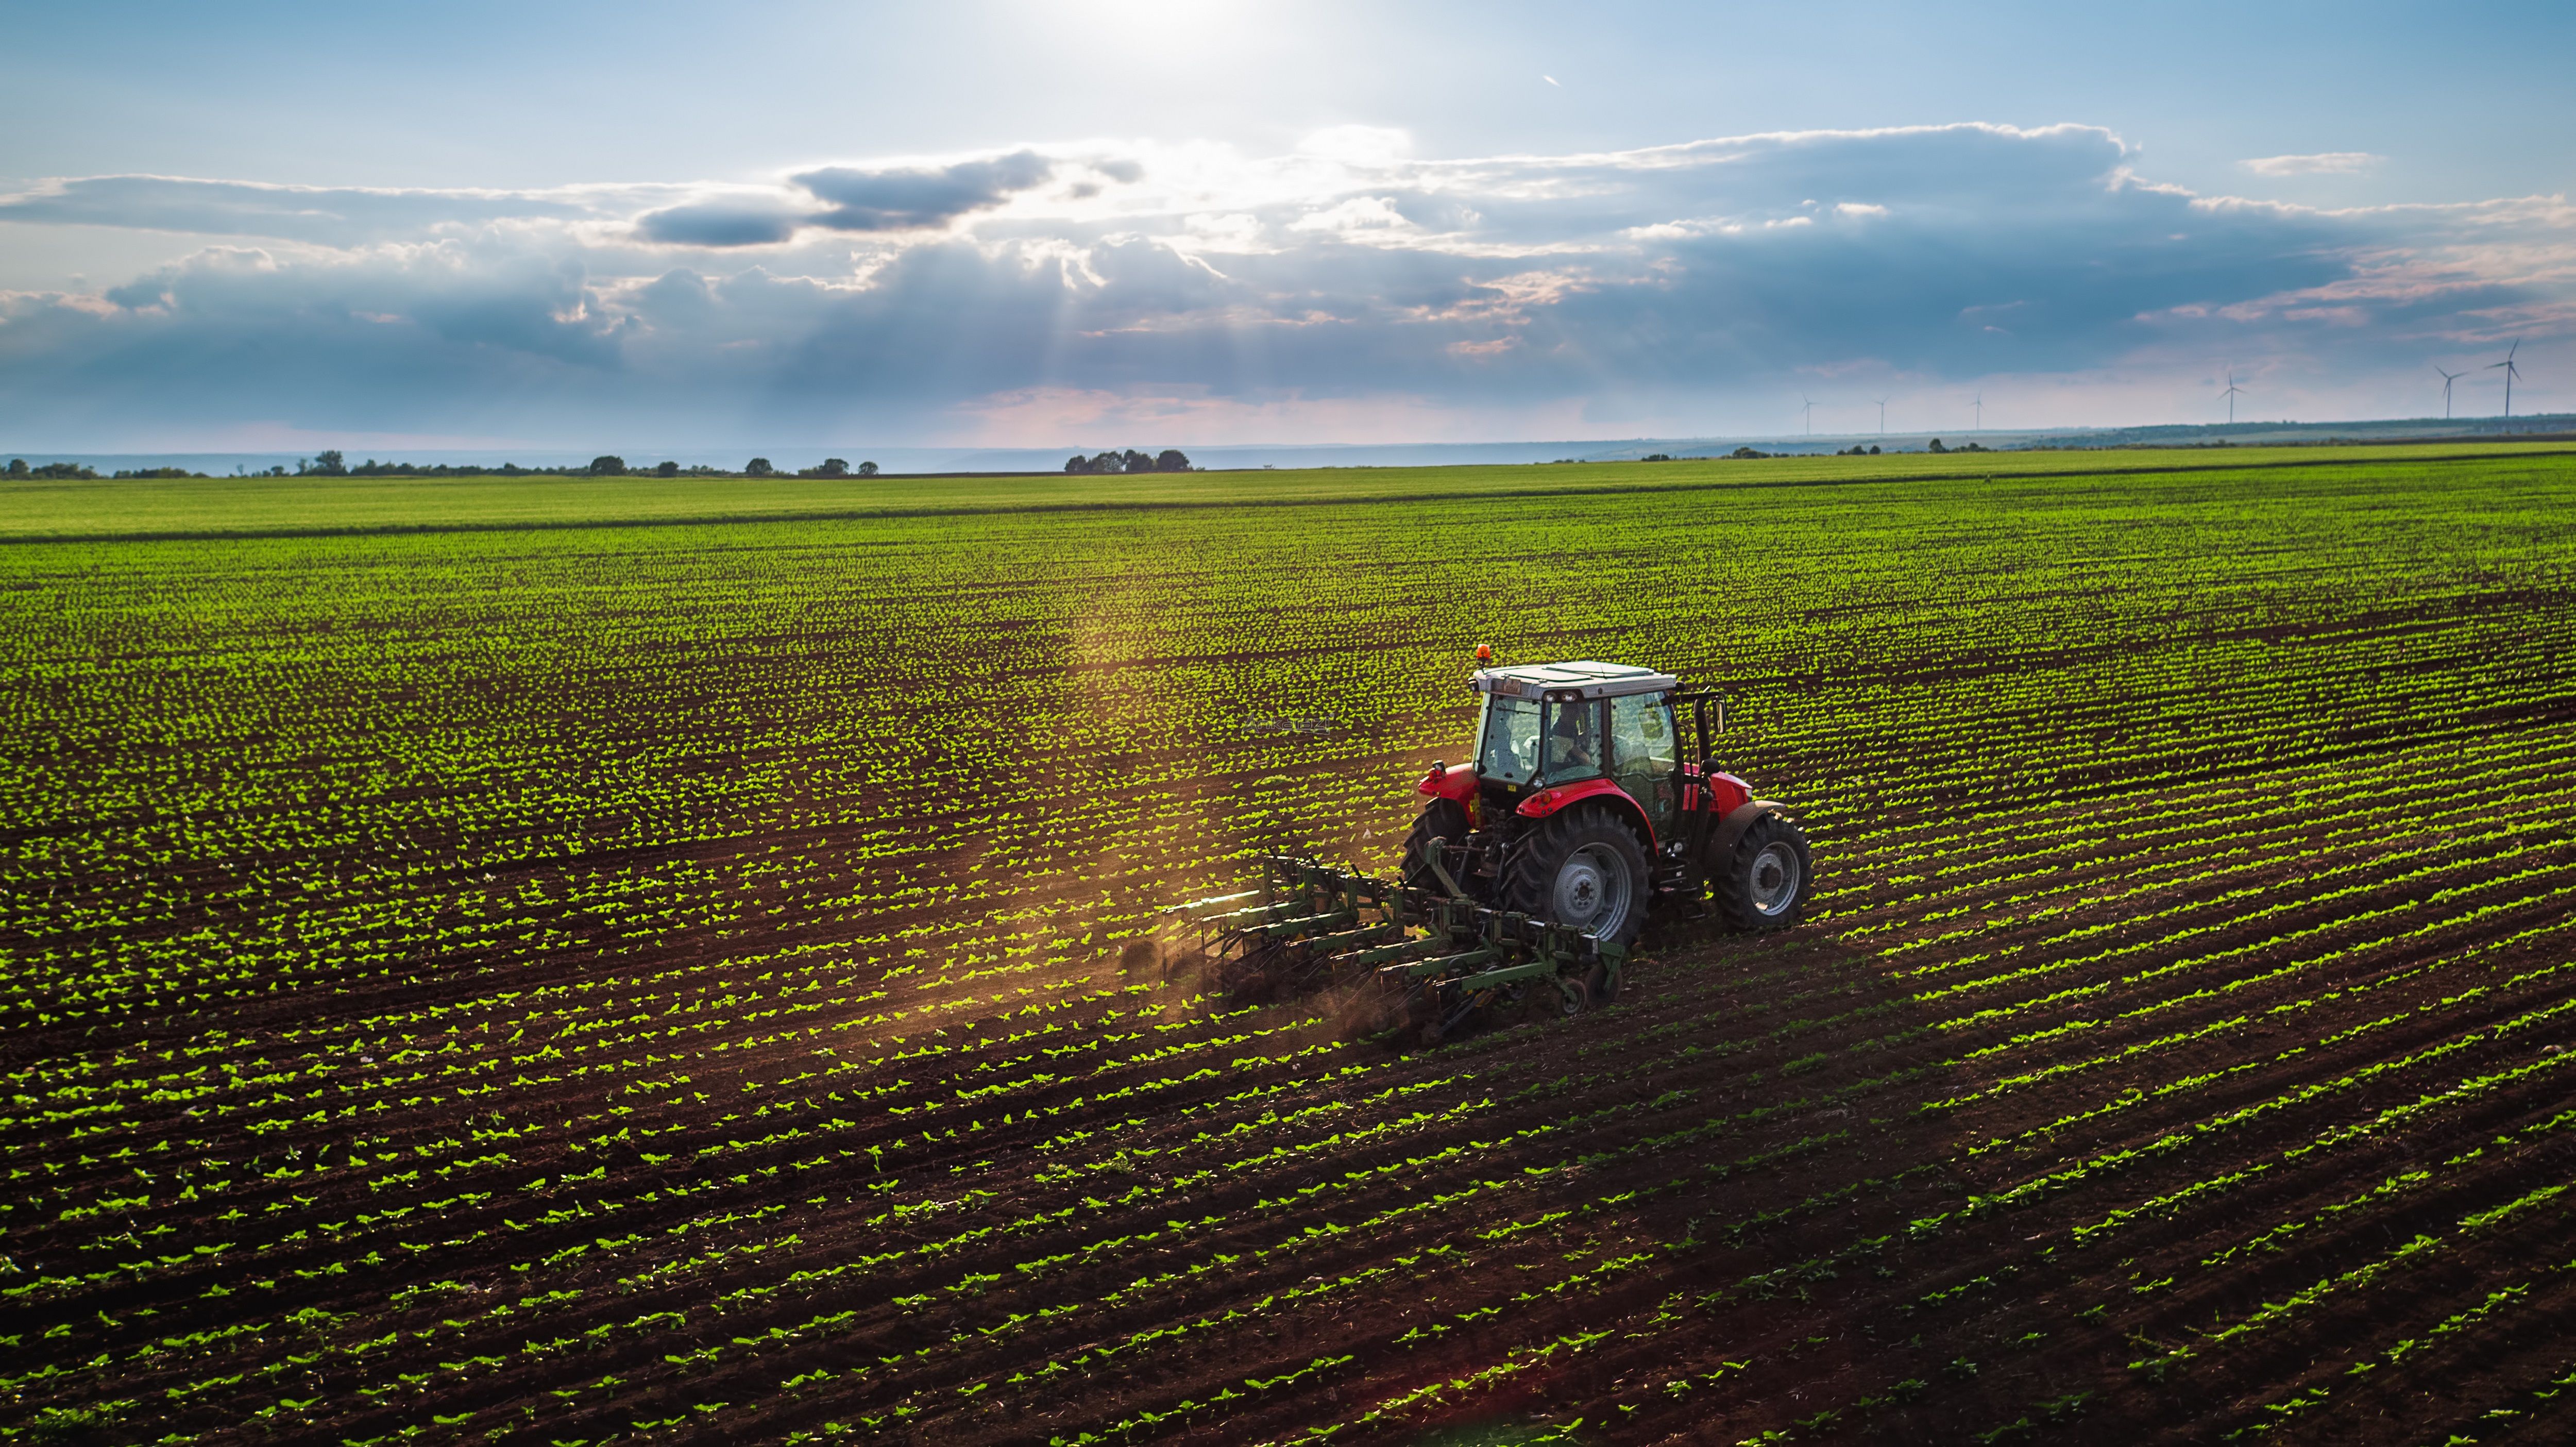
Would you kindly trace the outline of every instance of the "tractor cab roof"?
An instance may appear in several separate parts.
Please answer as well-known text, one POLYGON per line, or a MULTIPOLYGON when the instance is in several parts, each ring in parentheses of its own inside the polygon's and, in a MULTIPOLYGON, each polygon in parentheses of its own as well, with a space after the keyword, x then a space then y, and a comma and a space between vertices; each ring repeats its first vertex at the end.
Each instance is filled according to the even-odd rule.
POLYGON ((1546 664, 1518 665, 1480 670, 1472 676, 1470 686, 1477 692, 1532 699, 1545 697, 1593 699, 1664 692, 1678 687, 1678 678, 1640 667, 1584 660, 1546 664))

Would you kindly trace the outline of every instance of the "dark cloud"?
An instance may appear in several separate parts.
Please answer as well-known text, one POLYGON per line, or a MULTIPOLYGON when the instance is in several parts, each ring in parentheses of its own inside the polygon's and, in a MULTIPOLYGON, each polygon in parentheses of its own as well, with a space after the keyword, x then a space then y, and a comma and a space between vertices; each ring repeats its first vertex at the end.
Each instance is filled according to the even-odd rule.
MULTIPOLYGON (((793 176, 793 182, 825 206, 820 210, 792 208, 778 202, 738 199, 695 202, 649 212, 636 220, 637 236, 655 244, 726 248, 784 244, 806 227, 845 232, 905 232, 943 228, 963 217, 1001 205, 1014 194, 1035 188, 1051 178, 1056 162, 1031 150, 933 168, 825 168, 793 176)), ((1090 166, 1091 170, 1129 181, 1142 177, 1141 166, 1114 161, 1090 166)), ((1101 188, 1093 182, 1074 187, 1077 199, 1096 195, 1101 188)))
POLYGON ((696 272, 681 267, 668 272, 636 291, 633 304, 637 313, 646 319, 687 325, 702 322, 713 315, 717 304, 706 279, 696 272))
POLYGON ((164 306, 170 302, 170 272, 151 273, 125 285, 106 289, 102 294, 104 299, 120 307, 135 309, 164 306))
POLYGON ((781 208, 722 202, 678 206, 648 213, 637 219, 637 231, 646 240, 664 244, 719 248, 779 244, 792 238, 803 219, 781 208))
POLYGON ((963 162, 940 168, 867 170, 837 166, 803 173, 791 178, 831 208, 809 218, 812 224, 840 231, 870 232, 937 228, 968 214, 998 206, 1015 193, 1032 189, 1050 178, 1055 163, 1036 152, 1025 150, 997 158, 963 162))
POLYGON ((261 251, 219 247, 122 289, 150 306, 102 313, 67 298, 20 298, 0 308, 0 429, 24 436, 39 427, 116 432, 173 425, 227 426, 250 420, 396 430, 402 417, 478 415, 534 426, 568 402, 594 408, 616 389, 627 360, 621 343, 631 321, 609 309, 578 265, 532 255, 434 247, 328 265, 282 264, 261 251))

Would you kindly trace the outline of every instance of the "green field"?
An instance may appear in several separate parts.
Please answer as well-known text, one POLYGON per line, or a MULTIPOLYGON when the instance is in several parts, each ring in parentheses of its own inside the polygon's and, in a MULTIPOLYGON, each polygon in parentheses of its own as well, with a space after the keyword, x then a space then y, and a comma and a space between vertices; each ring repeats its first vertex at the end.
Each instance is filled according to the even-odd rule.
POLYGON ((1948 481, 2015 476, 2094 476, 2108 473, 2297 468, 2453 458, 2559 455, 2565 444, 2416 444, 2276 449, 2212 448, 2081 453, 1901 454, 1867 458, 1823 457, 1491 467, 1355 468, 1091 477, 1041 475, 768 480, 542 477, 407 479, 266 478, 143 480, 109 486, 78 482, 0 482, 11 505, 0 521, 0 537, 65 538, 555 527, 799 519, 845 521, 937 514, 1147 508, 1272 506, 1399 498, 1468 500, 1556 494, 1642 492, 1907 478, 1948 481))
POLYGON ((0 652, 13 684, 0 757, 0 1065, 8 1075, 0 1434, 27 1441, 95 1419, 99 1441, 1656 1441, 2563 1440, 2576 1416, 2567 1061, 2576 1067, 2576 454, 2534 447, 2074 453, 1039 479, 204 481, 0 486, 0 652), (1588 656, 1655 665, 1731 695, 1724 761, 1806 820, 1823 874, 1815 920, 1776 939, 1660 929, 1616 1007, 1407 1053, 1343 1036, 1310 1002, 1240 1005, 1121 958, 1161 904, 1236 882, 1255 853, 1290 846, 1386 865, 1428 761, 1462 756, 1475 643, 1513 660, 1588 656))

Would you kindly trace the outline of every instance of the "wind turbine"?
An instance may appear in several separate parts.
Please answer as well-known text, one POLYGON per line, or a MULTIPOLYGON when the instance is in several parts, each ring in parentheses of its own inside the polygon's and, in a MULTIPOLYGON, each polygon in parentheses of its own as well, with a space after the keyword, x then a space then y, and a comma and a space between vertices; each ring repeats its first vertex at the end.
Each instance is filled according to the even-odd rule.
POLYGON ((1806 399, 1802 393, 1802 400, 1805 412, 1806 422, 1806 434, 1812 437, 1812 411, 1814 404, 1811 399, 1806 399))
POLYGON ((2515 364, 2514 355, 2518 350, 2518 337, 2509 349, 2508 358, 2498 364, 2491 364, 2485 369, 2492 370, 2501 368, 2507 372, 2504 417, 2510 419, 2511 388, 2514 380, 2518 375, 2518 368, 2515 364))
POLYGON ((2449 373, 2435 364, 2435 369, 2445 380, 2445 419, 2449 420, 2452 415, 2452 384, 2459 378, 2466 375, 2465 371, 2461 373, 2449 373))
POLYGON ((1885 407, 1891 398, 1885 397, 1876 400, 1880 413, 1880 433, 1883 437, 1886 433, 1885 407))
POLYGON ((2244 390, 2234 384, 2231 367, 2227 374, 2228 385, 2222 395, 2228 403, 2228 422, 2232 426, 2235 397, 2244 390))
POLYGON ((1976 423, 1975 430, 1982 431, 1982 393, 1980 389, 1973 401, 1972 406, 1975 410, 1976 423))

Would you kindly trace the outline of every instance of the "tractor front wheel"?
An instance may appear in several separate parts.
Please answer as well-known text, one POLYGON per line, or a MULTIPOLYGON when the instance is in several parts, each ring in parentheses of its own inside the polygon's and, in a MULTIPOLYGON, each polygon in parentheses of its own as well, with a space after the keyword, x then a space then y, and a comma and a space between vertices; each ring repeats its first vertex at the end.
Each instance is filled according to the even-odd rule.
POLYGON ((1443 848, 1465 841, 1470 829, 1466 809, 1453 799, 1435 798, 1426 805, 1405 842, 1400 871, 1401 881, 1406 887, 1448 893, 1433 865, 1443 848))
POLYGON ((1711 882, 1716 903, 1732 927, 1752 932, 1788 928, 1801 920, 1814 892, 1812 860, 1805 834, 1795 822, 1778 814, 1767 814, 1751 823, 1711 882))
POLYGON ((1640 932, 1646 910, 1649 867, 1643 847, 1630 827, 1598 808, 1576 808, 1547 817, 1523 841, 1510 866, 1504 894, 1505 906, 1625 946, 1640 932))

